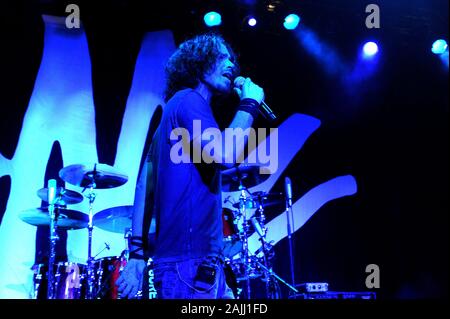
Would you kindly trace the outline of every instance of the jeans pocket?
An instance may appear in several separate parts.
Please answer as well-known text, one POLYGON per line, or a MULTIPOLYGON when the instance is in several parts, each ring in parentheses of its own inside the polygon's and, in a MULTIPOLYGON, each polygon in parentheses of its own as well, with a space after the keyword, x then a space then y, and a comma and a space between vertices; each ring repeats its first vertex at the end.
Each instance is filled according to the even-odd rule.
POLYGON ((179 280, 189 287, 192 288, 193 284, 193 281, 197 271, 198 266, 201 262, 199 260, 193 259, 194 260, 189 260, 176 263, 176 267, 177 273, 179 280))
POLYGON ((164 299, 171 299, 175 298, 175 295, 177 287, 177 280, 178 282, 176 267, 175 263, 170 263, 172 264, 162 265, 155 267, 154 272, 154 284, 157 291, 158 297, 164 299))
POLYGON ((218 281, 220 274, 220 268, 216 265, 207 262, 203 262, 197 266, 197 268, 193 283, 196 292, 207 293, 213 290, 214 286, 217 286, 218 281))

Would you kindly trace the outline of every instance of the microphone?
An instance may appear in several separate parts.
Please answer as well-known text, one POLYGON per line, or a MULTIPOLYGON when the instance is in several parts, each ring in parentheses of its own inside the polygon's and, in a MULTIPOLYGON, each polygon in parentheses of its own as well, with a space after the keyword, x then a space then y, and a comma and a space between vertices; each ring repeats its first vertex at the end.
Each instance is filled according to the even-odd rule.
POLYGON ((105 242, 106 243, 104 243, 107 250, 110 250, 110 245, 109 244, 105 242))
POLYGON ((285 187, 286 199, 288 207, 291 207, 292 205, 292 190, 291 181, 289 177, 286 177, 285 180, 285 187))
MULTIPOLYGON (((277 118, 273 112, 267 104, 263 101, 262 100, 259 110, 262 115, 265 119, 269 121, 273 121, 277 118)), ((234 87, 241 89, 243 84, 245 80, 245 78, 241 76, 239 76, 235 78, 234 83, 234 87)))
POLYGON ((55 200, 56 194, 56 192, 57 184, 55 179, 52 179, 48 180, 48 201, 49 205, 53 205, 55 200))

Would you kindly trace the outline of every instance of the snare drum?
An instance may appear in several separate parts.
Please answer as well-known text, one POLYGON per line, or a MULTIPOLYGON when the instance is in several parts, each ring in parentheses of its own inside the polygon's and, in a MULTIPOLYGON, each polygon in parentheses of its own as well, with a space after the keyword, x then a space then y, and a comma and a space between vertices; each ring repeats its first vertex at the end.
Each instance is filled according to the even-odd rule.
POLYGON ((94 262, 95 284, 95 299, 120 299, 120 295, 118 291, 118 287, 116 286, 116 282, 120 276, 121 273, 127 262, 126 258, 122 256, 116 256, 112 257, 107 257, 99 259, 94 262))
MULTIPOLYGON (((54 279, 53 283, 54 291, 54 299, 84 299, 86 295, 86 278, 85 273, 86 265, 70 262, 59 262, 54 265, 53 270, 54 279)), ((47 274, 48 268, 48 264, 36 264, 32 269, 34 272, 34 281, 35 299, 47 299, 48 280, 47 274)))
POLYGON ((225 257, 230 258, 239 253, 242 249, 242 244, 240 240, 238 227, 235 222, 237 221, 234 216, 233 211, 227 208, 223 208, 222 211, 223 233, 223 242, 224 240, 223 254, 225 257))

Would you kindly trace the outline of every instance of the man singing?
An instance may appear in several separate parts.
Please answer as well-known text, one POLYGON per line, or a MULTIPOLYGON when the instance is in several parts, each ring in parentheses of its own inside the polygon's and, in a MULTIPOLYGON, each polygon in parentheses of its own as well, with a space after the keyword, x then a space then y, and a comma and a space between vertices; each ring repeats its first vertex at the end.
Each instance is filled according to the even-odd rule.
POLYGON ((213 115, 211 103, 213 97, 230 95, 234 90, 241 100, 236 108, 229 109, 236 114, 228 127, 246 129, 250 128, 258 113, 258 109, 264 97, 264 90, 247 78, 234 81, 239 72, 234 53, 221 36, 209 34, 195 37, 181 44, 166 65, 167 82, 165 99, 167 103, 164 109, 162 119, 154 138, 147 162, 142 171, 136 192, 145 189, 147 194, 139 200, 145 202, 146 209, 140 209, 143 205, 136 202, 133 217, 133 235, 131 242, 129 261, 117 283, 122 296, 132 298, 141 289, 147 254, 146 240, 148 215, 153 213, 156 221, 155 251, 153 256, 155 285, 160 299, 201 299, 234 298, 231 289, 227 286, 223 269, 223 236, 220 170, 235 166, 243 153, 246 141, 244 135, 238 136, 232 146, 215 147, 213 153, 201 151, 209 141, 201 136, 205 129, 219 127, 213 115), (187 130, 190 140, 181 151, 189 161, 173 161, 171 154, 172 147, 179 141, 172 139, 177 129, 187 130), (200 121, 202 131, 194 130, 194 121, 200 121), (193 154, 203 154, 200 162, 192 160, 193 154))

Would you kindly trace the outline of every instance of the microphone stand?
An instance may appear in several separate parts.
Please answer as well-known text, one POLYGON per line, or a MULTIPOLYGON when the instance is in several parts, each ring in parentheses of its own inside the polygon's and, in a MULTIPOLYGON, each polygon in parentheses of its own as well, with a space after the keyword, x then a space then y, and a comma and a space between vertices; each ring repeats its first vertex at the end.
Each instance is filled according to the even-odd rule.
POLYGON ((288 239, 289 247, 290 265, 291 279, 292 283, 291 286, 295 287, 295 277, 294 268, 295 270, 294 263, 293 246, 292 235, 291 218, 291 216, 293 221, 292 207, 292 203, 290 199, 286 199, 286 206, 287 226, 288 239))

